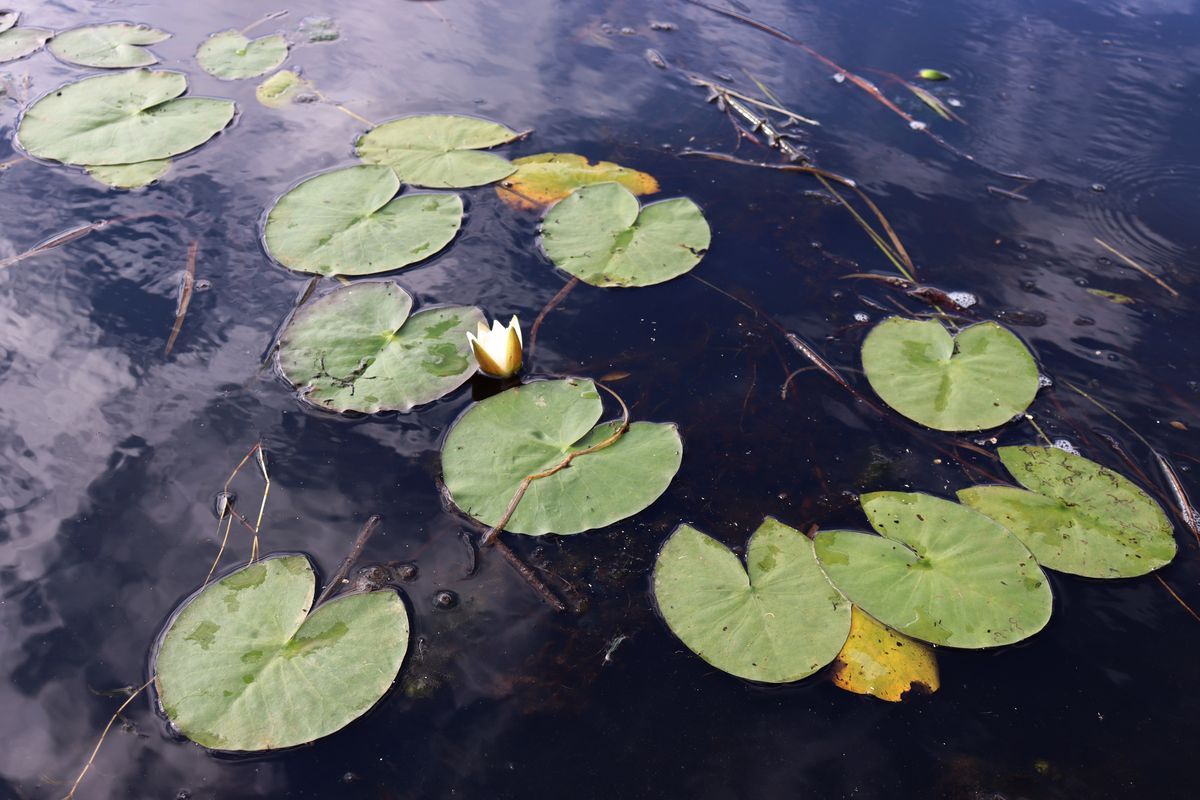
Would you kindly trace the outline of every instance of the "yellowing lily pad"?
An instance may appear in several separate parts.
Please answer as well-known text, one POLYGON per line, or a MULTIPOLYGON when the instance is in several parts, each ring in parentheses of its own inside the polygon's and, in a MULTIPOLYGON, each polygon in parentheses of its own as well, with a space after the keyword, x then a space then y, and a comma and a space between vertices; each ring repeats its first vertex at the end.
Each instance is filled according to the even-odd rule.
POLYGON ((48 49, 58 58, 69 63, 82 66, 102 68, 128 68, 149 66, 157 63, 159 59, 145 46, 155 44, 170 38, 171 34, 146 25, 123 22, 116 22, 80 27, 57 34, 50 43, 48 49))
POLYGON ((277 359, 281 372, 306 401, 328 410, 369 414, 384 411, 406 411, 449 394, 464 384, 476 370, 465 334, 484 320, 478 308, 451 306, 430 308, 411 315, 412 299, 399 285, 389 281, 367 281, 340 288, 299 308, 280 338, 277 359))
POLYGON ((938 320, 919 321, 892 316, 878 324, 867 336, 862 347, 863 367, 870 384, 885 403, 903 415, 930 428, 949 431, 975 431, 1000 426, 1028 408, 1038 390, 1038 369, 1031 354, 1021 341, 1007 329, 991 321, 972 325, 952 336, 938 320))
POLYGON ((442 250, 456 236, 463 218, 462 200, 455 194, 412 193, 396 196, 402 186, 393 171, 383 166, 356 166, 324 173, 304 181, 280 197, 267 216, 264 233, 267 250, 280 264, 293 270, 324 275, 366 275, 393 270, 425 260, 442 250))
POLYGON ((807 677, 831 662, 845 642, 850 628, 850 605, 827 580, 815 558, 811 542, 800 532, 768 517, 753 535, 747 547, 746 568, 731 550, 691 526, 681 525, 671 535, 659 554, 654 571, 654 595, 665 622, 687 647, 716 668, 742 678, 769 683, 786 683, 807 677))
POLYGON ((889 702, 900 702, 909 691, 935 692, 941 687, 936 655, 930 646, 892 630, 858 608, 853 608, 849 636, 833 663, 832 678, 834 684, 847 691, 873 696, 889 702))
POLYGON ((292 747, 332 734, 367 712, 390 689, 406 653, 410 629, 404 604, 393 590, 344 595, 325 603, 311 612, 316 578, 307 557, 298 556, 269 556, 207 585, 189 599, 167 626, 155 659, 155 684, 163 709, 174 726, 192 741, 212 749, 227 751, 261 751, 292 747))
POLYGON ((488 184, 512 174, 516 168, 505 158, 483 150, 511 142, 522 135, 502 125, 478 118, 458 115, 416 115, 395 120, 376 126, 359 138, 356 147, 358 155, 365 163, 390 166, 404 183, 433 188, 463 188, 488 184))
POLYGON ((22 58, 35 53, 45 45, 54 35, 53 31, 41 28, 26 27, 8 29, 0 33, 0 63, 4 63, 22 58))
POLYGON ((936 644, 962 648, 982 648, 1014 643, 1039 632, 1049 620, 1053 601, 1047 579, 1026 547, 1010 532, 986 516, 957 503, 919 493, 879 492, 862 496, 862 507, 880 536, 852 531, 821 531, 814 540, 817 557, 833 584, 854 604, 884 624, 908 636, 936 644))
POLYGON ((222 80, 235 80, 260 76, 276 68, 286 60, 288 53, 288 43, 283 35, 276 34, 252 40, 237 30, 228 30, 211 35, 197 50, 197 61, 206 72, 222 80))
POLYGON ((563 199, 576 189, 597 183, 618 182, 635 195, 653 194, 659 191, 659 185, 652 175, 605 161, 590 163, 584 156, 568 153, 544 153, 513 160, 512 163, 518 170, 502 181, 496 190, 499 197, 511 207, 521 210, 538 209, 563 199))
POLYGON ((710 229, 699 207, 688 198, 673 198, 641 207, 633 193, 620 184, 611 182, 582 187, 547 211, 542 227, 541 242, 546 254, 556 266, 590 284, 605 287, 640 287, 664 282, 690 271, 703 257, 710 243, 710 229))
POLYGON ((170 158, 198 147, 224 128, 232 119, 235 108, 233 101, 208 98, 180 97, 188 87, 184 75, 165 71, 133 70, 87 78, 62 86, 39 99, 22 116, 17 135, 20 144, 34 156, 82 166, 124 165, 170 158))
POLYGON ((1006 467, 1027 490, 1002 486, 977 486, 958 491, 959 500, 1003 525, 1028 547, 1043 567, 1093 578, 1118 578, 1144 575, 1171 562, 1177 552, 1172 525, 1158 503, 1125 477, 1085 458, 1052 446, 1000 447, 999 454, 1006 467))
MULTIPOLYGON (((604 407, 595 384, 588 379, 535 381, 501 392, 469 408, 451 427, 442 450, 443 479, 456 506, 488 526, 499 523, 523 479, 559 465, 570 452, 586 449, 607 440, 616 430, 616 422, 598 423, 604 407)), ((634 422, 612 446, 573 458, 568 467, 532 482, 504 529, 534 535, 550 533, 573 534, 611 524, 647 508, 666 490, 681 464, 682 443, 675 425, 664 423, 634 422)))
POLYGON ((300 94, 313 88, 310 82, 291 70, 281 70, 263 81, 256 88, 255 97, 262 105, 272 108, 278 108, 288 105, 300 94))

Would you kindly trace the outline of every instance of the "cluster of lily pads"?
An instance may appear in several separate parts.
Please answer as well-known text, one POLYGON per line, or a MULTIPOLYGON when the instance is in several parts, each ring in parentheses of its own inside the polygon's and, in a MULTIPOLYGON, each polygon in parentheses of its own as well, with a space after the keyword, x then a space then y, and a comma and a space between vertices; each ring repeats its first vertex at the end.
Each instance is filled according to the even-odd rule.
MULTIPOLYGON (((835 681, 853 690, 892 666, 902 650, 912 682, 937 682, 931 645, 976 649, 1020 642, 1046 626, 1053 603, 1045 568, 1094 578, 1134 577, 1168 564, 1176 552, 1171 524, 1157 503, 1129 480, 1090 460, 1054 447, 1000 447, 999 456, 1020 486, 975 486, 958 492, 958 502, 919 493, 875 492, 860 499, 874 533, 823 530, 811 537, 768 517, 747 544, 745 567, 734 551, 688 524, 677 527, 661 549, 652 576, 656 602, 668 627, 703 660, 733 675, 770 684, 800 680, 835 662, 835 681)), ((278 370, 305 403, 338 413, 411 412, 459 390, 478 370, 508 378, 520 365, 520 327, 493 329, 509 348, 506 368, 482 356, 489 335, 485 313, 477 307, 439 304, 419 308, 397 280, 377 277, 426 261, 451 246, 464 223, 462 198, 451 190, 490 186, 515 210, 544 210, 537 245, 551 264, 592 287, 631 288, 663 283, 693 270, 709 248, 711 232, 700 208, 687 197, 640 204, 660 186, 646 173, 572 154, 544 153, 511 161, 493 150, 529 135, 494 122, 457 114, 407 116, 371 127, 354 142, 359 163, 308 177, 282 194, 265 215, 261 237, 270 258, 289 270, 343 282, 296 309, 275 344, 278 370)), ((155 679, 162 708, 179 731, 206 747, 237 752, 299 745, 336 731, 370 709, 391 687, 408 647, 408 611, 392 589, 343 595, 313 607, 316 574, 305 556, 269 555, 200 588, 167 624, 155 655, 155 679)), ((496 532, 569 535, 604 527, 643 511, 666 491, 682 463, 682 440, 674 423, 605 419, 602 387, 584 377, 518 382, 465 410, 448 432, 441 452, 444 485, 459 510, 496 532)), ((229 125, 236 108, 229 100, 190 97, 183 74, 147 68, 158 61, 147 48, 169 35, 148 27, 113 22, 55 34, 17 27, 13 13, 0 11, 0 59, 36 41, 69 63, 124 71, 81 79, 49 93, 26 109, 16 135, 30 155, 81 167, 112 186, 142 186, 229 125)), ((952 332, 939 321, 893 318, 879 323, 863 341, 862 362, 868 382, 884 403, 916 423, 942 431, 979 431, 1001 426, 1029 408, 1039 388, 1038 365, 1014 333, 990 321, 952 332)), ((227 31, 211 36, 196 52, 201 67, 220 79, 264 76, 285 62, 288 40, 227 31)), ((285 70, 262 82, 256 94, 265 105, 283 105, 307 84, 285 70)), ((894 701, 902 689, 872 690, 894 701)))
MULTIPOLYGON (((0 63, 31 55, 44 46, 62 62, 81 67, 126 71, 81 79, 55 89, 31 105, 20 121, 17 140, 31 156, 81 167, 93 178, 115 188, 138 188, 161 178, 171 167, 171 159, 195 149, 224 129, 234 117, 235 104, 230 100, 184 96, 188 86, 185 76, 177 72, 147 69, 159 61, 148 47, 166 40, 172 34, 146 25, 117 22, 83 26, 58 33, 43 28, 15 27, 19 14, 0 11, 0 63)), ((280 33, 251 40, 237 30, 216 33, 198 47, 197 60, 205 71, 223 80, 261 76, 281 65, 288 55, 288 41, 280 33)))

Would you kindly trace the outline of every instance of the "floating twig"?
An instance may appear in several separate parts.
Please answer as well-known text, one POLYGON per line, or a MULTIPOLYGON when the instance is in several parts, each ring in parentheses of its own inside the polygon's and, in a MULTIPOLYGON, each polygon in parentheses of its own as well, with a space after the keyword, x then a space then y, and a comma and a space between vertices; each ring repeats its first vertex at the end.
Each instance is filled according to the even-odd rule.
POLYGON ((59 233, 52 236, 26 251, 0 261, 0 270, 30 258, 63 246, 110 225, 148 217, 161 216, 174 216, 167 212, 147 212, 114 218, 110 220, 102 220, 78 226, 59 233))
POLYGON ((193 292, 199 241, 195 240, 189 245, 186 267, 179 288, 176 313, 172 329, 164 350, 164 355, 170 354, 180 332, 191 301, 193 292))
POLYGON ((546 469, 527 476, 522 480, 499 521, 484 534, 480 544, 487 545, 493 543, 512 517, 530 485, 537 480, 549 477, 570 466, 576 458, 599 452, 613 445, 622 437, 629 427, 629 409, 621 397, 613 390, 602 383, 595 381, 595 385, 609 393, 620 405, 622 412, 621 421, 614 426, 613 433, 597 444, 577 451, 570 452, 558 463, 546 469))
POLYGON ((1094 241, 1102 247, 1125 262, 1128 265, 1141 273, 1153 281, 1168 292, 1174 297, 1180 297, 1179 292, 1149 270, 1128 256, 1119 251, 1111 245, 1100 239, 1094 237, 1094 241))
POLYGON ((989 193, 1020 202, 1027 202, 1031 199, 1014 191, 1007 190, 991 185, 987 185, 986 189, 989 193))
POLYGON ((372 515, 362 526, 347 556, 343 559, 334 575, 327 583, 318 598, 314 607, 319 606, 338 590, 342 583, 345 582, 350 570, 359 558, 368 541, 380 527, 381 519, 380 515, 372 515))
POLYGON ((1189 606, 1159 574, 1155 571, 1154 576, 1159 582, 1182 607, 1198 622, 1200 622, 1200 615, 1189 606))
POLYGON ((270 12, 254 22, 241 29, 241 34, 246 35, 256 28, 270 21, 286 16, 289 12, 285 10, 270 12))
POLYGON ((98 740, 87 761, 63 800, 72 800, 76 792, 87 773, 93 765, 94 761, 112 726, 120 717, 122 713, 141 692, 148 688, 155 679, 153 675, 147 682, 133 692, 129 696, 115 711, 102 731, 98 740))
POLYGON ((492 542, 492 547, 499 551, 508 562, 542 598, 545 602, 557 611, 562 612, 567 610, 565 603, 553 593, 550 589, 524 561, 501 540, 497 539, 492 542))

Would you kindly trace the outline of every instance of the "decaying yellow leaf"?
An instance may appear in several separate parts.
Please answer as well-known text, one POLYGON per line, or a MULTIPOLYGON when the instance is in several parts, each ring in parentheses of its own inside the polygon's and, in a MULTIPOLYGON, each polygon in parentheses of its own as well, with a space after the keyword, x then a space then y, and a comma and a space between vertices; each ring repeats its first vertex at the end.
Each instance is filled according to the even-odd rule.
POLYGON ((929 693, 936 692, 940 685, 936 656, 930 646, 902 635, 884 626, 855 606, 852 611, 850 635, 833 664, 833 682, 839 687, 855 693, 871 695, 890 702, 900 702, 906 692, 914 689, 929 693))
POLYGON ((496 190, 501 199, 518 210, 535 210, 562 199, 579 187, 606 182, 618 182, 635 195, 654 194, 660 189, 654 176, 609 162, 603 161, 592 164, 583 156, 566 153, 544 153, 517 159, 512 162, 519 170, 499 183, 496 190))

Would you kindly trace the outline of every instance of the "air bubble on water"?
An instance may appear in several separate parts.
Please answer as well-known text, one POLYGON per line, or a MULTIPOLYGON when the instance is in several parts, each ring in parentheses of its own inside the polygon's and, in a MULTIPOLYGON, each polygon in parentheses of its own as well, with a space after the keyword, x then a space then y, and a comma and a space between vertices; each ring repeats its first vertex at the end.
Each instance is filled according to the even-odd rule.
POLYGON ((917 120, 912 120, 909 124, 910 128, 916 131, 921 131, 925 130, 927 126, 924 122, 917 120))
POLYGON ((833 75, 832 77, 835 82, 841 84, 846 80, 846 74, 839 72, 833 75))
POLYGON ((952 291, 947 293, 949 298, 961 308, 968 308, 978 304, 978 298, 972 293, 960 291, 952 291))
POLYGON ((854 313, 853 318, 856 322, 860 323, 864 323, 869 322, 870 316, 864 312, 859 312, 854 313))
POLYGON ((1039 388, 1045 388, 1049 387, 1053 385, 1053 380, 1049 377, 1040 373, 1038 377, 1038 382, 1039 388))
POLYGON ((1063 438, 1053 440, 1053 446, 1057 448, 1073 455, 1079 456, 1081 455, 1078 449, 1067 439, 1063 438))

